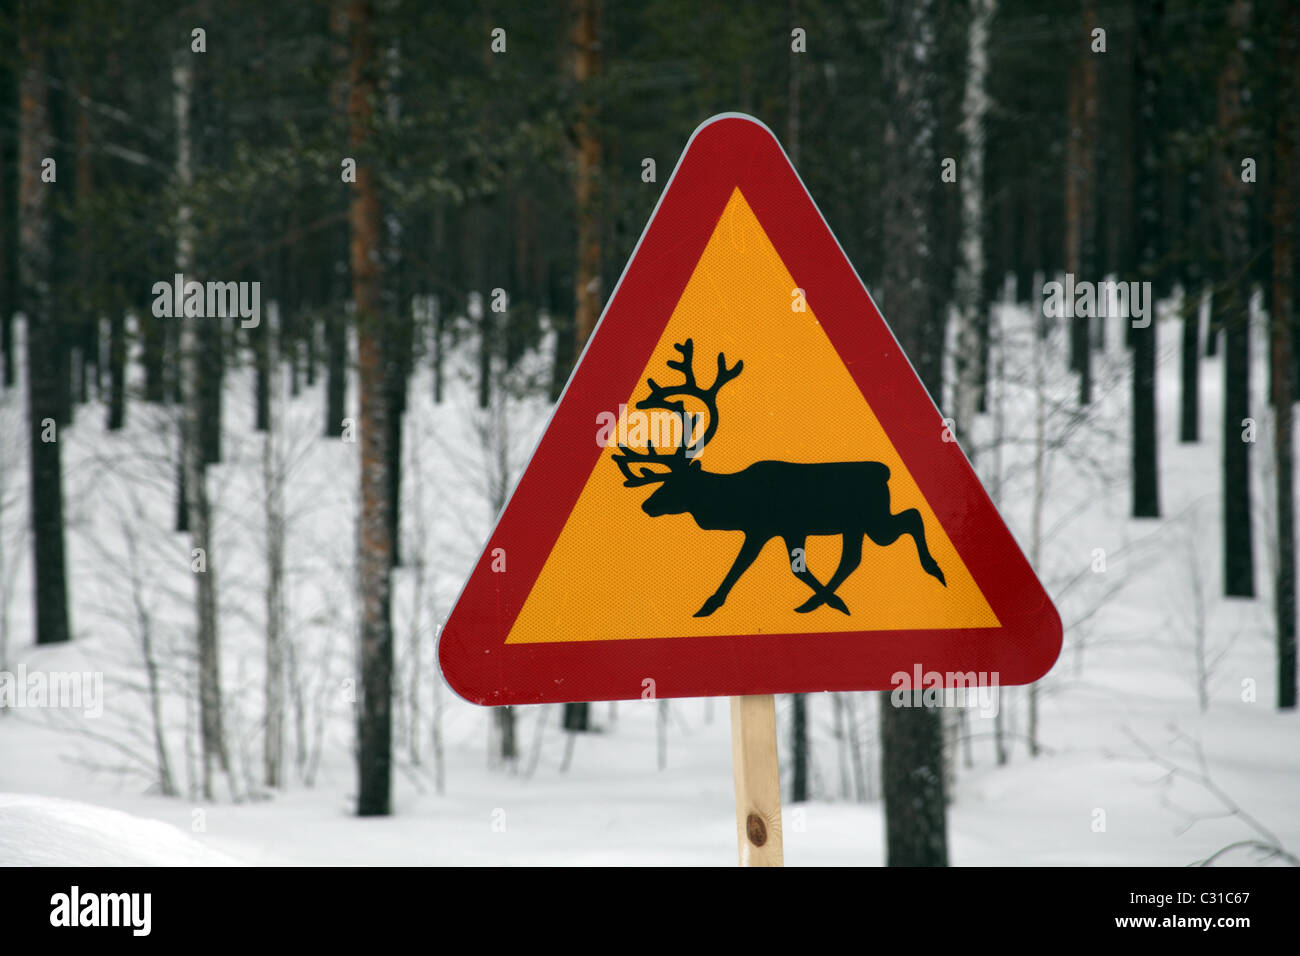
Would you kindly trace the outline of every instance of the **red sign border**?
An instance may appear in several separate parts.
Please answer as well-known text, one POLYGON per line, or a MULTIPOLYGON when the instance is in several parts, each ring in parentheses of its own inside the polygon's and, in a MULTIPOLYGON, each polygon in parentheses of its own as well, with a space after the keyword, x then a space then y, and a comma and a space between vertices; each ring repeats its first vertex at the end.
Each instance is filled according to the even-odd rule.
POLYGON ((956 442, 942 441, 942 417, 771 130, 753 117, 729 112, 713 117, 695 129, 554 411, 552 418, 439 636, 437 654, 448 685, 465 700, 481 705, 892 689, 894 673, 939 672, 948 687, 952 672, 994 674, 1001 685, 1027 684, 1047 673, 1059 654, 1063 635, 1059 615, 956 442), (595 440, 598 413, 612 410, 633 391, 733 191, 738 186, 758 219, 997 616, 1001 628, 746 635, 506 644, 505 639, 602 453, 595 440), (493 552, 504 548, 507 570, 493 573, 493 552))

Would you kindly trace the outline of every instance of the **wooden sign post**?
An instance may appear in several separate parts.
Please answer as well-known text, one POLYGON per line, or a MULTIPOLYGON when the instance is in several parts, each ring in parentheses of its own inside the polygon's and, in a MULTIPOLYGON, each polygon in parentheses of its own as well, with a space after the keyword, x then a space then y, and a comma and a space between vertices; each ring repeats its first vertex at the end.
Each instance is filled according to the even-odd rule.
POLYGON ((779 772, 774 699, 772 695, 731 697, 731 726, 739 864, 743 866, 783 866, 783 852, 779 772))

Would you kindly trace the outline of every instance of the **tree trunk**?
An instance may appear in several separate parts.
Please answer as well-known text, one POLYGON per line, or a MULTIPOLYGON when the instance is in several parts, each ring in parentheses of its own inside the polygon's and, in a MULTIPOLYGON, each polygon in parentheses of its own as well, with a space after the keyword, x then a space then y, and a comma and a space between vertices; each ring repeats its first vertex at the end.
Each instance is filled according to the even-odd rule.
MULTIPOLYGON (((125 298, 122 293, 121 270, 115 269, 110 272, 112 277, 111 292, 107 299, 108 305, 109 336, 107 354, 109 382, 108 405, 106 428, 111 431, 119 430, 125 426, 125 379, 128 357, 125 321, 126 317, 125 298)), ((116 88, 121 88, 121 75, 120 58, 110 51, 105 69, 108 82, 116 88)))
POLYGON ((144 393, 144 400, 151 403, 162 404, 168 400, 165 376, 164 372, 167 335, 165 323, 180 319, 170 320, 153 316, 150 310, 141 310, 139 317, 140 331, 142 341, 141 360, 145 374, 144 393))
POLYGON ((849 775, 849 763, 844 709, 844 693, 831 693, 834 725, 834 738, 836 742, 836 752, 839 775, 839 791, 840 799, 846 801, 852 798, 852 793, 849 775))
POLYGON ((880 695, 883 794, 886 822, 885 861, 887 866, 946 866, 948 861, 946 835, 946 806, 944 794, 942 724, 938 710, 924 707, 894 708, 887 692, 880 695))
POLYGON ((488 217, 488 199, 478 201, 469 216, 469 233, 466 243, 471 259, 467 272, 471 286, 467 301, 467 310, 471 321, 477 323, 479 332, 477 400, 479 409, 488 409, 492 402, 492 388, 493 358, 496 346, 496 314, 489 307, 489 296, 486 287, 486 272, 488 217))
MULTIPOLYGON (((557 350, 557 371, 551 387, 555 398, 563 386, 575 357, 580 355, 598 319, 602 295, 600 274, 601 252, 596 190, 599 175, 600 147, 595 128, 595 97, 591 82, 601 68, 598 52, 599 36, 600 0, 574 0, 573 48, 572 71, 577 85, 578 107, 575 189, 578 236, 576 253, 574 346, 561 378, 558 365, 563 350, 557 350)), ((584 731, 588 729, 588 705, 584 703, 565 704, 564 725, 567 730, 584 731)))
POLYGON ((266 432, 270 426, 270 393, 272 373, 272 360, 273 343, 270 317, 273 311, 268 302, 267 314, 256 328, 248 329, 252 344, 255 368, 254 381, 255 431, 266 432))
MULTIPOLYGON (((1199 372, 1201 321, 1201 310, 1205 292, 1203 256, 1211 246, 1208 242, 1193 242, 1190 252, 1183 257, 1183 319, 1181 364, 1180 441, 1186 443, 1198 443, 1200 436, 1199 372)), ((1190 172, 1185 190, 1186 206, 1184 230, 1201 241, 1207 236, 1207 226, 1203 200, 1204 182, 1198 166, 1190 172)))
POLYGON ((308 388, 314 387, 317 379, 318 349, 318 340, 317 316, 313 304, 308 306, 308 310, 303 317, 303 327, 302 331, 305 339, 305 383, 308 388))
POLYGON ((514 710, 511 706, 494 707, 494 716, 500 738, 500 757, 507 766, 514 767, 518 759, 518 749, 515 714, 514 710))
MULTIPOLYGON (((267 354, 268 378, 266 385, 268 404, 263 440, 264 519, 266 526, 266 572, 265 595, 266 617, 266 667, 264 693, 263 783, 268 787, 281 787, 284 744, 285 678, 284 625, 285 521, 285 463, 281 454, 277 452, 277 436, 268 398, 276 393, 275 356, 267 354)), ((271 352, 271 322, 264 320, 260 329, 254 330, 254 334, 261 333, 264 352, 271 352)), ((282 438, 284 426, 282 417, 280 426, 282 438)))
POLYGON ((386 341, 386 380, 389 431, 386 452, 388 459, 387 467, 391 556, 393 567, 401 566, 400 516, 402 461, 402 426, 406 405, 408 378, 413 332, 409 303, 399 303, 399 314, 394 319, 394 326, 386 341))
MULTIPOLYGON (((1045 341, 1036 335, 1032 341, 1034 400, 1034 434, 1033 485, 1031 499, 1029 556, 1031 567, 1038 568, 1040 564, 1047 485, 1047 466, 1049 453, 1047 430, 1048 400, 1046 374, 1045 341)), ((1038 735, 1038 683, 1034 682, 1027 689, 1028 729, 1026 734, 1030 757, 1038 757, 1040 750, 1038 735)))
POLYGON ((985 291, 985 252, 983 238, 985 184, 984 167, 984 125, 989 103, 986 90, 989 27, 996 8, 995 0, 975 0, 968 40, 966 82, 962 110, 962 137, 965 154, 960 176, 961 214, 960 258, 955 287, 960 327, 955 361, 957 378, 955 394, 957 436, 973 463, 974 447, 970 439, 979 406, 983 372, 982 365, 987 338, 985 291))
MULTIPOLYGON (((434 393, 435 404, 441 404, 444 396, 444 352, 446 340, 445 317, 448 311, 448 302, 444 291, 439 284, 434 286, 439 291, 430 297, 434 338, 432 359, 433 365, 434 393)), ((446 246, 445 238, 446 230, 446 207, 440 203, 435 207, 431 232, 432 254, 432 262, 441 264, 446 246)))
POLYGON ((30 453, 31 524, 34 555, 35 634, 37 644, 60 643, 69 639, 65 566, 61 460, 56 423, 59 399, 58 331, 50 298, 52 279, 50 195, 55 187, 41 181, 42 160, 51 155, 53 144, 49 117, 46 55, 47 29, 29 4, 22 4, 20 25, 19 244, 19 274, 21 305, 28 321, 26 338, 30 453))
POLYGON ((199 440, 204 464, 217 464, 221 462, 222 390, 224 371, 225 333, 223 318, 207 316, 198 334, 200 363, 198 367, 200 402, 199 440))
POLYGON ((1296 708, 1297 676, 1294 497, 1293 484, 1293 426, 1292 405, 1295 393, 1292 332, 1294 316, 1296 203, 1298 199, 1293 182, 1300 126, 1296 111, 1300 110, 1300 5, 1285 4, 1276 58, 1282 78, 1278 95, 1274 144, 1272 215, 1272 399, 1276 418, 1275 443, 1278 559, 1276 564, 1275 613, 1277 636, 1278 707, 1283 710, 1296 708))
POLYGON ((1199 441, 1199 401, 1200 315, 1203 291, 1199 283, 1184 290, 1182 333, 1181 368, 1180 439, 1182 443, 1194 443, 1199 441))
MULTIPOLYGON (((933 252, 928 232, 927 199, 937 182, 933 140, 934 114, 932 92, 934 4, 928 0, 887 0, 882 58, 885 125, 883 139, 885 181, 891 183, 882 212, 884 237, 880 302, 902 345, 932 396, 942 395, 942 315, 933 315, 925 283, 933 252)), ((947 865, 946 812, 943 779, 942 727, 938 711, 928 707, 892 707, 889 694, 881 694, 882 770, 886 827, 886 864, 893 866, 947 865)))
MULTIPOLYGON (((17 277, 17 219, 10 190, 16 158, 12 154, 9 142, 0 140, 0 389, 8 388, 15 383, 15 363, 13 333, 13 319, 19 281, 17 277)), ((6 103, 12 103, 16 98, 13 91, 11 70, 7 67, 0 67, 0 94, 6 103)))
POLYGON ((114 431, 122 429, 125 423, 125 378, 127 354, 125 327, 125 311, 119 303, 114 300, 109 319, 109 346, 108 350, 109 372, 109 397, 107 417, 107 430, 114 431))
POLYGON ((175 473, 175 518, 174 531, 178 533, 188 533, 190 529, 185 456, 186 452, 186 444, 185 431, 188 426, 184 420, 184 409, 182 404, 182 419, 178 432, 178 440, 175 473))
POLYGON ((345 411, 347 364, 347 316, 341 303, 335 303, 329 310, 325 320, 327 344, 326 418, 323 436, 337 438, 342 436, 345 411))
POLYGON ((1247 251, 1245 245, 1248 199, 1240 171, 1237 143, 1244 132, 1241 100, 1244 71, 1241 43, 1245 40, 1248 12, 1245 0, 1235 0, 1228 16, 1233 42, 1227 61, 1217 80, 1217 126, 1224 139, 1218 151, 1220 208, 1219 229, 1223 274, 1215 303, 1224 337, 1223 506, 1224 534, 1224 583, 1226 596, 1254 597, 1253 543, 1249 453, 1251 448, 1243 433, 1249 413, 1250 365, 1249 280, 1246 274, 1247 251))
MULTIPOLYGON (((807 714, 807 696, 795 693, 792 697, 791 743, 792 777, 790 796, 791 802, 803 802, 809 800, 809 766, 811 758, 807 714)), ((800 102, 802 71, 802 54, 791 51, 788 55, 790 64, 786 140, 786 148, 792 163, 798 170, 800 145, 800 102)), ((790 0, 790 22, 796 24, 800 23, 798 12, 798 0, 790 0)))
MULTIPOLYGON (((405 243, 410 244, 413 230, 403 220, 400 203, 386 216, 388 244, 392 253, 386 260, 389 264, 390 287, 395 291, 395 307, 386 318, 386 333, 384 346, 388 435, 385 450, 387 456, 388 506, 390 557, 393 568, 402 565, 401 530, 401 492, 403 461, 403 424, 407 403, 407 391, 414 341, 414 316, 405 243)), ((383 84, 385 108, 390 121, 398 120, 401 108, 401 45, 391 40, 384 57, 386 78, 383 84)))
MULTIPOLYGON (((1164 0, 1135 0, 1137 47, 1134 62, 1134 159, 1137 218, 1138 279, 1151 282, 1156 278, 1158 229, 1161 214, 1160 195, 1161 178, 1157 114, 1160 92, 1160 34, 1164 0)), ((1159 517, 1158 445, 1155 362, 1157 333, 1154 299, 1149 299, 1148 326, 1139 329, 1129 320, 1128 333, 1133 355, 1131 460, 1132 464, 1132 517, 1159 517)))
POLYGON ((807 709, 807 700, 805 694, 794 694, 792 699, 791 748, 792 769, 791 802, 803 802, 809 800, 809 766, 810 760, 807 709))
POLYGON ((383 276, 379 247, 382 223, 375 169, 373 105, 376 93, 376 66, 371 31, 372 12, 369 0, 350 0, 348 9, 351 40, 351 55, 348 109, 350 146, 358 163, 349 214, 351 230, 351 262, 359 346, 361 466, 360 470, 359 591, 363 604, 360 639, 361 695, 358 732, 359 816, 390 814, 392 669, 391 594, 392 551, 388 469, 389 412, 381 296, 383 276))
MULTIPOLYGON (((344 305, 346 296, 342 274, 348 258, 348 243, 345 229, 330 232, 329 261, 335 265, 329 276, 330 303, 325 316, 325 327, 327 358, 326 409, 323 435, 336 438, 343 436, 345 411, 347 364, 348 320, 344 305)), ((347 0, 333 0, 330 15, 330 24, 333 58, 336 74, 331 90, 331 107, 338 115, 347 118, 347 84, 349 53, 347 43, 348 15, 347 0)))
POLYGON ((93 382, 98 392, 99 366, 99 320, 97 299, 92 293, 94 285, 94 267, 91 229, 92 221, 89 205, 93 190, 91 134, 87 86, 83 76, 77 85, 76 141, 76 216, 77 279, 80 293, 76 301, 79 318, 80 334, 75 345, 76 359, 75 372, 76 378, 75 401, 85 403, 88 399, 88 385, 93 382))
MULTIPOLYGON (((199 335, 198 317, 182 315, 179 349, 181 383, 184 397, 182 451, 192 558, 202 563, 194 567, 196 582, 197 641, 203 797, 211 799, 214 766, 230 776, 230 767, 224 738, 220 673, 215 557, 211 545, 211 509, 207 490, 201 426, 203 406, 200 350, 209 346, 199 335)), ((173 71, 173 100, 176 124, 176 177, 182 199, 177 211, 175 261, 177 272, 188 274, 194 267, 194 228, 187 198, 194 182, 191 155, 190 115, 194 69, 189 49, 177 53, 173 71)))
POLYGON ((1039 190, 1033 189, 1017 189, 1017 220, 1019 227, 1020 247, 1018 261, 1017 288, 1026 290, 1029 302, 1040 301, 1041 288, 1034 288, 1034 280, 1041 264, 1040 246, 1038 238, 1039 228, 1039 204, 1037 197, 1039 190))
POLYGON ((583 732, 590 730, 589 717, 590 704, 585 702, 577 702, 564 704, 563 727, 566 731, 583 732))
MULTIPOLYGON (((54 418, 60 427, 72 425, 75 419, 75 409, 72 402, 71 351, 80 331, 80 315, 71 288, 76 282, 76 257, 70 229, 76 211, 65 209, 66 185, 62 191, 57 183, 43 184, 43 188, 49 191, 50 237, 49 308, 54 336, 48 343, 53 349, 54 418)), ((66 173, 71 168, 75 170, 75 161, 67 145, 74 142, 75 135, 69 120, 66 95, 61 81, 52 79, 62 71, 63 52, 55 39, 46 48, 47 90, 47 121, 52 137, 50 156, 66 173), (51 96, 50 88, 59 91, 51 96)), ((35 10, 46 9, 44 16, 50 24, 48 36, 59 37, 62 31, 61 18, 50 9, 34 2, 35 10)), ((75 205, 75 175, 74 171, 72 197, 75 205)))
POLYGON ((576 129, 577 135, 575 188, 578 235, 575 289, 576 301, 576 354, 580 354, 598 319, 602 300, 600 277, 601 251, 597 199, 597 188, 600 164, 600 144, 595 130, 596 110, 592 81, 600 69, 599 48, 600 0, 575 0, 573 42, 573 75, 576 82, 579 105, 576 129))
MULTIPOLYGON (((1065 243, 1065 272, 1074 274, 1077 280, 1094 281, 1093 233, 1095 224, 1093 188, 1095 169, 1095 143, 1097 136, 1097 76, 1096 55, 1090 49, 1091 36, 1096 20, 1095 0, 1086 0, 1083 15, 1083 28, 1069 83, 1069 106, 1070 132, 1065 189, 1066 226, 1065 243)), ((1085 406, 1091 403, 1092 381, 1090 330, 1091 315, 1075 315, 1070 322, 1070 367, 1079 374, 1079 405, 1085 406)))

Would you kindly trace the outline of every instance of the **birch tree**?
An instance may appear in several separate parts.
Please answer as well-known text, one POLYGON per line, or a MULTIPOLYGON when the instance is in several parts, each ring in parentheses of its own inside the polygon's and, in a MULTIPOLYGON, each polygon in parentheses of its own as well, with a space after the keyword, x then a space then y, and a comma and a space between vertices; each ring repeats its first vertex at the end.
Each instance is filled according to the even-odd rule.
MULTIPOLYGON (((191 566, 196 586, 196 637, 198 661, 199 726, 201 746, 201 783, 203 798, 212 799, 214 768, 226 774, 234 793, 234 786, 223 729, 215 562, 211 534, 212 517, 200 428, 205 400, 201 379, 199 318, 187 308, 181 310, 180 356, 183 397, 181 453, 184 476, 184 492, 191 548, 191 566)), ((176 216, 175 266, 182 275, 190 274, 194 265, 194 230, 190 197, 193 187, 192 145, 190 129, 190 115, 194 76, 191 51, 186 47, 176 54, 172 70, 173 104, 176 128, 176 186, 179 198, 176 216)))
MULTIPOLYGON (((976 454, 971 436, 980 401, 984 340, 981 330, 987 328, 985 291, 984 216, 984 125, 989 106, 987 87, 989 27, 996 10, 996 0, 971 0, 971 19, 968 31, 966 77, 962 106, 961 134, 964 147, 964 159, 958 180, 961 204, 959 255, 955 285, 957 324, 956 384, 954 389, 956 434, 973 465, 976 454)), ((954 714, 946 714, 949 734, 946 763, 950 783, 954 778, 956 737, 965 737, 966 711, 959 707, 954 714)))
MULTIPOLYGON (((281 786, 284 743, 285 681, 285 595, 284 590, 286 531, 285 495, 287 479, 283 448, 285 423, 282 411, 276 415, 280 391, 278 379, 278 356, 272 354, 279 317, 278 308, 268 308, 261 332, 266 353, 265 433, 262 440, 263 501, 265 529, 266 580, 265 584, 266 636, 264 707, 263 783, 272 788, 281 786)), ((263 414, 263 399, 258 395, 258 418, 263 414)))
POLYGON ((981 311, 984 307, 983 297, 985 262, 983 239, 984 213, 984 124, 989 105, 986 83, 988 67, 988 35, 997 0, 972 0, 972 17, 969 30, 966 83, 962 108, 962 137, 965 147, 965 155, 958 181, 961 199, 961 233, 956 288, 959 327, 956 369, 956 431, 972 461, 975 453, 968 439, 978 408, 980 383, 979 368, 981 311))

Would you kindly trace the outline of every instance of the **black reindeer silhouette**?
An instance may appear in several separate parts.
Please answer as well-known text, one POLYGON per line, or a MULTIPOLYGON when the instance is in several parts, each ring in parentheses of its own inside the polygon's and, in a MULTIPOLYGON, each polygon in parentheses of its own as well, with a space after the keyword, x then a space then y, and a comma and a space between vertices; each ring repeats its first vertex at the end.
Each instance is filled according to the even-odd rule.
POLYGON ((636 404, 637 409, 663 409, 675 413, 682 422, 682 441, 673 451, 659 451, 649 442, 644 453, 620 443, 613 457, 625 477, 625 487, 661 484, 641 505, 650 517, 689 512, 702 530, 743 530, 746 540, 721 584, 694 616, 708 616, 722 606, 732 588, 771 538, 780 536, 785 543, 793 574, 815 592, 796 611, 804 614, 826 604, 848 615, 850 611, 835 591, 860 564, 864 535, 880 546, 888 546, 905 534, 913 536, 922 568, 946 587, 945 577, 926 546, 922 516, 916 508, 890 514, 887 465, 873 461, 812 463, 759 461, 736 473, 705 472, 696 457, 712 438, 718 427, 717 395, 721 387, 741 374, 743 361, 728 369, 723 352, 717 355, 718 375, 706 390, 697 384, 693 370, 693 340, 674 346, 683 358, 666 364, 684 375, 683 384, 662 386, 649 378, 650 396, 636 404), (840 563, 825 586, 807 569, 805 543, 807 536, 840 535, 843 543, 840 563), (685 410, 684 397, 702 401, 708 413, 708 425, 699 440, 690 442, 695 417, 685 410))

